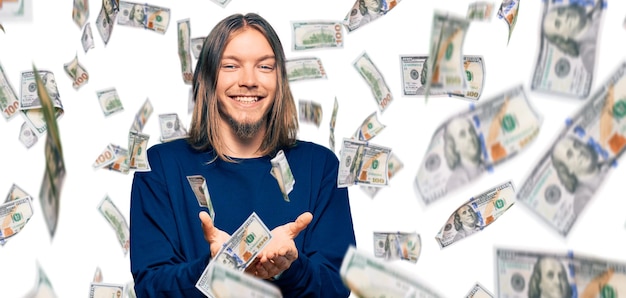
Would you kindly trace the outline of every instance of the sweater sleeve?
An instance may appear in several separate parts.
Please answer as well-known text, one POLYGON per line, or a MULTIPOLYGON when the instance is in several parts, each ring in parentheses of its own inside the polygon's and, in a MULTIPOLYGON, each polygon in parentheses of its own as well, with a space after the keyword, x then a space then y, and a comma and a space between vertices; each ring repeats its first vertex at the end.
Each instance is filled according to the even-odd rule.
POLYGON ((148 158, 152 170, 148 172, 136 172, 132 184, 130 214, 130 254, 131 272, 133 276, 138 297, 205 297, 202 293, 194 287, 210 259, 210 254, 207 248, 207 254, 197 259, 187 260, 181 250, 181 241, 177 231, 174 211, 165 181, 164 168, 159 153, 153 150, 148 150, 148 158))
POLYGON ((312 207, 313 219, 309 225, 296 239, 299 251, 298 259, 274 282, 281 288, 284 297, 349 297, 350 291, 342 282, 339 272, 343 258, 350 245, 356 245, 347 188, 337 188, 338 160, 332 153, 332 158, 327 158, 323 168, 322 179, 318 186, 317 201, 312 207))

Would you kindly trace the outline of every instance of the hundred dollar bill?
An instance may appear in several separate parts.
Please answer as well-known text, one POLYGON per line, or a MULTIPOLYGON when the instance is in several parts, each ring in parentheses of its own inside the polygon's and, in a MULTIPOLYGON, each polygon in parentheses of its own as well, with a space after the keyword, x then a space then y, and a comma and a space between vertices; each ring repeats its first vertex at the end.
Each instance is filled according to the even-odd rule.
POLYGON ((109 223, 114 230, 125 255, 128 253, 130 247, 129 232, 129 226, 125 218, 116 206, 107 194, 104 199, 99 203, 98 208, 99 211, 109 223))
MULTIPOLYGON (((427 82, 428 62, 427 64, 428 56, 401 55, 400 58, 402 74, 402 89, 405 96, 425 95, 425 87, 427 82)), ((431 90, 429 96, 436 96, 445 95, 448 93, 441 91, 435 91, 431 90)))
POLYGON ((358 297, 382 297, 397 298, 412 297, 429 298, 444 297, 433 290, 420 279, 413 274, 404 271, 394 263, 381 260, 366 252, 360 250, 350 245, 343 259, 340 269, 340 275, 344 284, 358 297))
POLYGON ((81 39, 81 43, 83 47, 85 53, 87 53, 89 49, 95 48, 94 47, 94 42, 93 35, 90 23, 88 22, 87 22, 83 30, 82 36, 81 39))
POLYGON ((540 26, 541 30, 539 50, 531 84, 531 90, 554 93, 570 97, 584 99, 589 95, 593 80, 597 58, 598 37, 607 1, 603 0, 573 1, 575 0, 557 1, 543 1, 542 16, 540 26))
POLYGON ((473 21, 491 21, 493 14, 493 10, 494 4, 490 2, 481 1, 477 1, 469 4, 467 13, 466 18, 473 21))
POLYGON ((136 291, 135 293, 134 286, 134 282, 132 279, 126 283, 126 294, 128 298, 137 298, 136 291))
POLYGON ((193 55, 195 59, 198 59, 200 55, 205 39, 205 37, 195 37, 197 38, 192 38, 190 42, 190 48, 193 55))
POLYGON ((318 127, 321 123, 322 117, 322 107, 319 103, 309 100, 299 100, 298 104, 299 108, 299 118, 301 122, 312 123, 318 127))
MULTIPOLYGON (((390 179, 399 171, 405 166, 398 157, 392 152, 391 153, 387 163, 388 179, 390 179)), ((377 187, 365 185, 361 185, 360 187, 370 198, 374 198, 379 191, 380 191, 381 187, 377 187)))
POLYGON ((343 36, 342 23, 335 21, 292 21, 292 47, 294 51, 324 48, 343 48, 343 44, 344 40, 343 36))
POLYGON ((625 152, 626 144, 626 62, 622 62, 609 79, 593 94, 567 123, 547 151, 533 168, 518 192, 518 200, 546 222, 561 235, 566 236, 603 181, 609 170, 615 166, 619 157, 625 152))
POLYGON ((280 150, 276 155, 271 161, 272 168, 270 172, 272 176, 276 179, 282 194, 285 201, 289 202, 290 200, 288 194, 292 191, 295 184, 295 179, 293 175, 283 150, 280 150))
POLYGON ((174 140, 188 137, 188 133, 186 129, 181 122, 177 114, 178 113, 170 113, 166 114, 159 114, 159 120, 161 135, 160 142, 168 142, 174 140))
POLYGON ((363 122, 359 128, 355 133, 353 137, 361 141, 368 141, 375 137, 379 133, 383 130, 386 126, 378 120, 378 113, 374 112, 368 116, 363 122))
POLYGON ((215 220, 215 213, 210 196, 206 182, 205 178, 201 175, 194 175, 186 177, 198 202, 200 207, 206 207, 210 216, 213 221, 215 220))
POLYGON ((211 262, 207 268, 208 270, 196 284, 196 288, 208 297, 223 298, 247 297, 264 298, 276 298, 283 297, 279 288, 273 284, 237 270, 230 268, 219 263, 211 262))
POLYGON ((221 7, 225 7, 229 4, 231 0, 211 0, 215 3, 221 6, 221 7))
MULTIPOLYGON (((499 19, 503 19, 507 24, 509 28, 509 32, 507 42, 507 46, 511 36, 516 23, 519 9, 520 0, 503 0, 497 14, 499 19)), ((549 1, 555 1, 551 0, 549 1)))
MULTIPOLYGON (((37 96, 39 100, 46 130, 45 155, 45 168, 43 180, 40 189, 39 197, 44 216, 51 237, 53 239, 58 221, 61 191, 66 174, 66 170, 64 160, 57 119, 59 112, 57 108, 57 102, 51 94, 50 87, 45 85, 44 79, 48 72, 40 73, 33 64, 33 71, 37 96)), ((52 80, 49 76, 47 83, 52 80)), ((56 97, 59 97, 57 92, 56 97)))
POLYGON ((340 154, 340 164, 338 174, 338 187, 346 187, 357 184, 381 187, 388 185, 388 178, 387 165, 389 157, 391 153, 391 148, 381 146, 353 139, 344 138, 340 154))
POLYGON ((425 205, 429 204, 477 178, 484 172, 516 155, 535 139, 543 122, 543 118, 531 104, 521 84, 491 98, 472 108, 468 111, 457 114, 447 119, 435 131, 420 166, 414 181, 418 196, 425 205))
POLYGON ((20 103, 13 88, 9 82, 3 69, 1 64, 0 67, 0 109, 2 110, 2 114, 7 121, 11 119, 18 114, 20 103))
POLYGON ((372 21, 386 14, 398 4, 402 0, 392 0, 370 1, 366 1, 356 0, 354 4, 344 19, 343 23, 349 32, 351 32, 372 21))
POLYGON ((178 32, 178 53, 181 65, 181 69, 183 80, 185 84, 191 84, 193 77, 192 60, 190 50, 191 45, 190 40, 191 31, 190 24, 190 19, 186 18, 177 22, 178 32))
POLYGON ((19 199, 6 202, 0 205, 0 241, 4 241, 8 238, 13 236, 20 232, 27 222, 29 221, 33 214, 32 201, 30 197, 25 197, 19 199))
POLYGON ((96 282, 92 282, 90 285, 89 298, 121 298, 125 292, 124 285, 113 284, 96 282))
POLYGON ((98 169, 107 166, 115 161, 118 157, 116 154, 116 151, 113 144, 109 144, 104 150, 97 158, 93 164, 92 165, 93 169, 98 169))
POLYGON ((470 198, 470 200, 454 211, 435 237, 440 247, 444 248, 454 243, 471 235, 481 231, 500 217, 515 203, 515 191, 512 182, 509 181, 488 190, 477 196, 470 198))
POLYGON ((130 169, 130 160, 129 153, 127 149, 117 145, 112 145, 114 150, 114 154, 116 158, 113 162, 102 168, 104 168, 113 171, 119 172, 124 174, 128 174, 130 169))
POLYGON ((492 298, 496 297, 481 284, 477 282, 473 286, 470 290, 465 296, 465 298, 492 298))
POLYGON ((119 12, 117 20, 117 24, 127 26, 149 29, 159 33, 165 34, 170 20, 170 9, 149 4, 145 4, 123 1, 119 1, 119 12))
POLYGON ((470 55, 465 55, 463 58, 463 63, 466 76, 467 87, 463 90, 452 91, 448 93, 451 96, 465 99, 473 101, 477 101, 480 97, 485 83, 485 78, 486 70, 484 60, 482 56, 470 55))
POLYGON ((130 159, 129 164, 130 169, 133 169, 139 171, 151 171, 147 157, 147 151, 148 147, 149 135, 142 133, 134 131, 130 131, 129 134, 129 151, 128 149, 130 159))
POLYGON ((37 261, 37 278, 36 285, 22 298, 58 298, 49 279, 39 263, 37 261))
POLYGON ((122 103, 117 92, 115 88, 110 88, 102 90, 96 91, 96 92, 100 106, 103 112, 105 117, 124 110, 122 103))
POLYGON ((330 126, 329 143, 329 147, 334 153, 335 147, 335 134, 334 134, 336 123, 338 108, 338 102, 336 97, 335 96, 334 102, 332 116, 331 114, 330 126))
POLYGON ((72 16, 73 20, 77 25, 78 27, 82 29, 86 21, 89 17, 89 5, 88 0, 74 0, 73 3, 73 7, 72 16))
POLYGON ((22 144, 28 148, 30 148, 38 141, 38 137, 37 135, 26 122, 23 122, 21 126, 20 131, 19 139, 22 144))
MULTIPOLYGON (((42 107, 42 101, 40 95, 39 95, 34 71, 23 71, 21 79, 21 90, 19 108, 25 117, 25 119, 33 131, 40 135, 47 131, 47 127, 42 107)), ((52 102, 54 112, 57 119, 61 117, 64 113, 63 106, 61 102, 55 78, 52 72, 45 70, 40 70, 39 74, 41 78, 43 86, 52 102)))
POLYGON ((72 86, 77 90, 88 82, 89 78, 89 75, 85 69, 78 61, 77 54, 73 60, 63 65, 66 73, 73 81, 72 86))
MULTIPOLYGON (((211 263, 216 262, 236 270, 241 271, 245 270, 254 260, 263 248, 271 241, 272 237, 271 232, 254 211, 246 220, 232 235, 216 255, 211 263)), ((206 268, 200 279, 202 281, 204 275, 208 273, 206 268)))
POLYGON ((391 92, 382 75, 368 56, 364 51, 353 63, 354 68, 359 72, 370 88, 378 105, 380 111, 383 112, 393 100, 391 92))
POLYGON ((448 14, 436 10, 433 17, 432 28, 430 38, 430 49, 427 70, 427 78, 425 88, 425 92, 426 100, 429 93, 433 91, 438 92, 440 91, 449 92, 460 89, 465 90, 467 86, 464 69, 462 50, 466 34, 469 27, 470 21, 465 18, 448 14))
POLYGON ((107 12, 104 6, 103 6, 100 11, 96 19, 96 27, 106 47, 110 39, 117 15, 116 11, 112 10, 110 16, 107 12))
POLYGON ((626 263, 585 255, 575 254, 570 266, 575 273, 576 287, 579 297, 623 297, 626 293, 626 263))
POLYGON ((406 232, 374 232, 374 253, 375 257, 382 258, 386 260, 407 260, 413 263, 416 263, 420 255, 421 249, 421 240, 420 235, 415 232, 408 233, 406 232))
POLYGON ((311 57, 303 57, 305 58, 288 59, 286 62, 286 67, 288 80, 292 81, 314 79, 326 79, 327 77, 321 61, 319 58, 311 57))
POLYGON ((149 99, 150 98, 146 98, 140 109, 136 114, 133 122, 130 129, 135 131, 142 132, 146 122, 151 115, 153 111, 153 107, 149 99))
MULTIPOLYGON (((4 203, 8 203, 14 201, 15 201, 26 198, 31 200, 32 203, 33 198, 21 188, 15 184, 12 184, 12 185, 6 198, 4 202, 4 203)), ((24 221, 22 225, 20 226, 16 226, 12 227, 13 231, 13 234, 17 234, 25 225, 27 221, 24 221)), ((4 246, 6 244, 7 240, 8 239, 0 239, 0 245, 4 246)), ((0 231, 0 236, 2 233, 2 231, 0 231)))

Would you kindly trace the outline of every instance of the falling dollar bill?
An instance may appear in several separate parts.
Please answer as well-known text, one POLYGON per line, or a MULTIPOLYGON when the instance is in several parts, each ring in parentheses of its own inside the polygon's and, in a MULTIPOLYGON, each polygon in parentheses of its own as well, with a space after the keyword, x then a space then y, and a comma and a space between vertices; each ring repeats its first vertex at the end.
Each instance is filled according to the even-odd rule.
POLYGON ((81 29, 82 29, 86 21, 89 17, 89 5, 88 0, 73 0, 73 7, 72 16, 73 20, 77 26, 81 29))
POLYGON ((117 207, 112 201, 107 194, 97 207, 99 211, 103 216, 109 223, 114 230, 125 255, 128 253, 130 246, 130 239, 129 226, 124 216, 117 207))
POLYGON ((391 153, 391 148, 386 147, 353 139, 344 138, 340 154, 340 164, 338 172, 338 187, 346 187, 357 184, 381 187, 388 185, 388 178, 387 167, 388 159, 391 153))
POLYGON ((353 137, 361 141, 368 141, 375 137, 379 133, 383 130, 386 126, 378 120, 378 113, 374 112, 368 116, 363 122, 357 131, 355 133, 353 137))
POLYGON ((586 255, 580 255, 571 251, 565 252, 522 250, 518 249, 497 247, 495 250, 496 280, 497 297, 545 297, 541 294, 549 293, 553 297, 621 297, 626 294, 626 263, 608 260, 586 255))
POLYGON ((518 193, 518 200, 562 235, 566 236, 603 181, 610 169, 616 165, 618 158, 625 152, 626 144, 626 62, 622 62, 609 79, 589 98, 575 115, 568 120, 566 126, 534 167, 522 185, 518 193))
POLYGON ((42 297, 51 298, 57 298, 57 296, 50 281, 48 277, 41 266, 37 260, 37 278, 36 285, 22 298, 44 298, 42 297))
POLYGON ((467 86, 464 69, 462 50, 466 34, 469 27, 470 21, 465 18, 444 13, 436 10, 434 13, 430 38, 430 49, 427 70, 427 78, 425 88, 425 93, 426 99, 430 92, 451 92, 455 90, 465 90, 467 86))
POLYGON ((465 55, 463 58, 463 64, 466 76, 467 87, 463 90, 454 90, 448 93, 451 96, 466 99, 472 101, 476 101, 480 98, 485 82, 486 69, 483 57, 474 55, 465 55))
MULTIPOLYGON (((400 171, 404 166, 400 159, 391 151, 387 164, 388 179, 390 179, 396 175, 396 173, 400 171)), ((365 185, 360 185, 360 187, 370 198, 374 198, 381 189, 381 187, 377 187, 365 185)))
MULTIPOLYGON (((254 211, 246 220, 232 235, 227 242, 225 242, 220 250, 216 255, 211 263, 216 262, 239 271, 243 271, 253 262, 256 257, 271 240, 273 236, 269 230, 254 211)), ((205 270, 199 280, 203 280, 203 276, 209 273, 205 270)))
POLYGON ((153 107, 148 97, 146 99, 142 105, 142 106, 136 114, 133 122, 130 129, 135 131, 142 132, 145 125, 147 121, 151 115, 153 111, 153 107))
POLYGON ((509 42, 513 31, 515 27, 519 10, 520 0, 502 0, 500 7, 497 14, 499 19, 503 19, 507 23, 509 30, 507 41, 507 46, 509 42))
POLYGON ((72 86, 77 90, 88 82, 89 78, 89 75, 83 66, 79 63, 77 55, 76 55, 73 60, 63 65, 65 71, 68 75, 73 81, 72 86))
POLYGON ((299 114, 299 120, 302 122, 315 124, 318 128, 321 123, 322 117, 323 116, 321 104, 318 103, 311 100, 298 100, 299 114))
MULTIPOLYGON (((38 90, 34 71, 23 71, 21 79, 21 94, 19 100, 19 108, 25 117, 25 119, 33 131, 40 135, 46 132, 47 128, 47 125, 45 120, 41 97, 38 90)), ((42 81, 42 85, 46 92, 52 102, 54 113, 57 119, 61 117, 64 113, 63 105, 62 105, 57 87, 55 76, 52 72, 45 70, 40 70, 39 75, 42 81)))
POLYGON ((376 67, 369 57, 367 53, 363 52, 353 63, 353 65, 369 86, 378 105, 380 111, 383 112, 393 100, 393 97, 389 88, 380 72, 376 67))
POLYGON ((288 194, 292 191, 295 184, 295 180, 288 162, 283 150, 280 150, 276 155, 271 161, 272 168, 270 172, 272 176, 276 179, 282 194, 285 201, 289 202, 290 200, 288 194))
POLYGON ((207 280, 200 279, 195 287, 208 297, 224 298, 229 297, 244 297, 267 298, 278 298, 283 297, 279 288, 273 284, 250 275, 215 262, 211 262, 207 268, 206 274, 201 276, 207 280))
POLYGON ((128 150, 130 159, 129 164, 130 169, 133 169, 137 171, 150 171, 151 169, 149 165, 147 157, 148 142, 150 135, 134 131, 129 131, 129 148, 128 150))
POLYGON ((205 39, 205 37, 195 37, 197 38, 192 38, 190 42, 190 48, 193 55, 195 59, 198 59, 200 55, 205 39))
POLYGON ((32 201, 30 197, 25 197, 15 200, 13 200, 0 204, 0 241, 4 241, 8 238, 13 236, 20 232, 33 215, 32 201))
POLYGON ((569 97, 585 99, 589 95, 594 76, 599 33, 606 5, 605 0, 597 0, 581 1, 568 0, 564 1, 544 1, 540 26, 541 32, 539 39, 539 49, 532 79, 531 90, 554 93, 569 97))
POLYGON ((124 285, 95 282, 90 283, 89 298, 121 298, 125 292, 124 285))
POLYGON ((397 5, 402 0, 391 0, 369 1, 356 0, 354 4, 344 19, 343 23, 349 32, 351 32, 372 21, 377 19, 382 16, 385 15, 397 5))
POLYGON ((343 48, 343 26, 341 22, 333 21, 292 21, 292 49, 296 51, 323 48, 343 48))
POLYGON ((302 57, 304 58, 289 59, 286 61, 286 65, 287 75, 289 81, 293 81, 315 79, 326 79, 327 76, 323 67, 320 59, 315 57, 302 57))
POLYGON ((114 151, 114 155, 116 156, 115 160, 111 163, 102 167, 112 171, 119 172, 123 174, 128 174, 130 170, 130 158, 128 150, 118 145, 112 144, 114 151))
POLYGON ((191 176, 187 176, 187 179, 198 202, 200 207, 206 207, 210 216, 213 221, 215 220, 215 211, 213 207, 207 184, 206 183, 206 179, 201 175, 193 175, 191 176))
POLYGON ((96 159, 92 166, 95 169, 103 168, 103 167, 107 166, 115 161, 118 157, 116 154, 116 152, 115 148, 113 144, 109 144, 104 150, 96 159))
POLYGON ((30 148, 38 141, 38 137, 37 135, 26 122, 23 122, 21 126, 20 131, 19 139, 22 144, 28 148, 30 148))
POLYGON ((174 140, 188 137, 188 133, 186 129, 181 122, 179 117, 177 113, 170 113, 166 114, 159 114, 159 120, 161 135, 160 142, 168 142, 174 140))
MULTIPOLYGON (((107 14, 107 11, 103 5, 96 19, 96 27, 106 47, 110 39, 117 15, 116 11, 112 9, 110 14, 107 14)), ((108 3, 106 0, 102 3, 108 3)))
POLYGON ((343 259, 340 269, 340 274, 342 281, 351 292, 359 297, 395 297, 399 298, 408 297, 433 298, 444 297, 430 288, 425 282, 418 278, 414 274, 404 271, 394 263, 381 260, 370 254, 358 249, 350 245, 343 259))
POLYGON ((490 2, 482 1, 478 1, 474 2, 471 2, 468 7, 466 18, 473 21, 490 21, 493 15, 494 4, 490 2))
MULTIPOLYGON (((31 200, 32 203, 33 198, 21 188, 13 183, 8 193, 4 203, 8 203, 14 201, 20 200, 26 198, 31 200)), ((10 224, 12 230, 12 234, 14 235, 20 232, 26 224, 28 220, 24 221, 23 220, 21 225, 14 225, 10 224)), ((0 240, 0 245, 4 246, 7 242, 6 238, 0 240)), ((4 232, 0 231, 0 235, 3 235, 5 233, 11 233, 11 231, 4 232)), ((10 211, 8 208, 3 211, 10 211)), ((32 206, 31 208, 31 215, 32 213, 32 206)), ((21 217, 23 216, 18 216, 21 217)))
POLYGON ((469 199, 470 200, 454 211, 440 230, 435 237, 440 247, 443 248, 448 246, 471 235, 481 231, 500 217, 515 203, 515 191, 512 182, 508 181, 469 199))
POLYGON ((101 109, 105 117, 109 116, 115 113, 121 112, 124 110, 123 105, 117 92, 115 88, 110 88, 102 90, 96 91, 96 92, 101 109))
POLYGON ((13 88, 9 82, 3 69, 1 64, 0 67, 0 109, 2 110, 2 114, 7 121, 11 119, 18 114, 20 103, 16 94, 13 88))
POLYGON ((338 110, 338 102, 336 97, 335 96, 333 107, 333 111, 331 117, 330 124, 329 143, 329 147, 334 153, 335 147, 335 133, 334 135, 335 129, 338 110))
POLYGON ((407 260, 413 263, 416 263, 421 253, 421 240, 420 235, 415 232, 373 232, 374 240, 374 255, 379 258, 382 258, 386 260, 407 260))
POLYGON ((93 35, 90 23, 88 22, 87 22, 83 30, 82 36, 81 39, 81 43, 83 47, 85 53, 87 53, 89 49, 91 49, 95 47, 94 42, 93 35))
POLYGON ((181 69, 183 80, 185 84, 191 84, 193 77, 192 61, 191 54, 191 48, 190 35, 191 37, 190 19, 186 18, 177 22, 178 32, 178 50, 179 58, 181 65, 181 69))
POLYGON ((481 284, 477 282, 472 287, 469 292, 465 295, 465 298, 494 298, 495 296, 481 284))
POLYGON ((123 1, 119 1, 119 13, 117 19, 117 24, 127 26, 148 29, 160 33, 165 34, 170 20, 170 9, 149 4, 145 4, 123 1))
POLYGON ((521 84, 479 104, 468 111, 457 114, 449 118, 436 129, 422 161, 414 181, 418 196, 423 203, 427 205, 475 179, 487 170, 491 170, 495 166, 515 156, 537 137, 543 118, 531 104, 521 84))

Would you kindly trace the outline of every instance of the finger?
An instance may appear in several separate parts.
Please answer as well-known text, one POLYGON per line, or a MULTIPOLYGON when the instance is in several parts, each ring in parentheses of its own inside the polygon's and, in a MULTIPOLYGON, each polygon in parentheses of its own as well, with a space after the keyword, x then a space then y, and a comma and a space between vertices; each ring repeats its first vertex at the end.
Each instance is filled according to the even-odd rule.
POLYGON ((289 230, 292 234, 292 238, 295 238, 301 231, 305 229, 312 220, 313 216, 310 212, 305 212, 298 216, 298 217, 295 221, 289 224, 289 230))
POLYGON ((210 229, 214 228, 213 221, 210 216, 206 211, 202 211, 199 213, 199 217, 201 221, 202 227, 205 229, 210 229))
POLYGON ((281 271, 288 269, 291 263, 286 257, 278 257, 273 259, 274 265, 281 271))

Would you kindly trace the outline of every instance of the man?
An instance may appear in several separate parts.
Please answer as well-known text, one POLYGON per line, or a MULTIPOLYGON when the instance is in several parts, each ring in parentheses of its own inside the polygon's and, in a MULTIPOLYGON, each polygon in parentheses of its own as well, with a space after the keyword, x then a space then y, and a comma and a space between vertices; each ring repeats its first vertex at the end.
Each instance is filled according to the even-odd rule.
POLYGON ((481 230, 477 213, 473 209, 470 205, 462 205, 454 214, 454 226, 457 232, 454 238, 454 242, 477 232, 481 230))
POLYGON ((469 119, 463 118, 455 118, 446 125, 444 133, 444 153, 447 164, 452 173, 448 180, 446 188, 449 191, 465 184, 479 175, 483 170, 481 155, 481 146, 479 138, 473 125, 469 119))
POLYGON ((569 285, 568 276, 567 272, 563 264, 556 259, 551 257, 540 257, 535 263, 529 283, 528 298, 568 298, 572 297, 572 290, 569 285))
POLYGON ((272 239, 245 272, 273 283, 280 288, 284 297, 349 297, 349 291, 342 283, 339 270, 348 246, 356 245, 347 188, 337 188, 338 160, 334 153, 325 147, 296 139, 298 126, 296 106, 287 79, 283 47, 276 33, 266 20, 256 14, 232 15, 219 22, 206 38, 194 74, 193 81, 195 104, 188 138, 155 145, 147 150, 151 172, 136 172, 132 186, 130 216, 131 269, 138 297, 205 297, 195 286, 203 271, 222 246, 251 213, 255 212, 272 232, 272 239), (270 174, 271 160, 282 149, 296 182, 289 195, 290 201, 285 201, 275 178, 270 174), (198 203, 186 176, 201 175, 205 178, 215 213, 214 221, 198 203))

